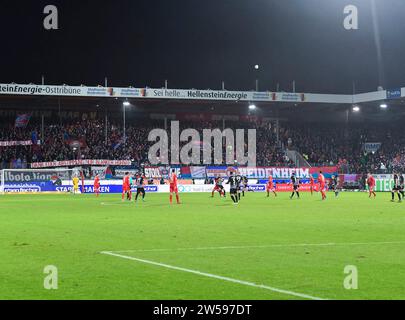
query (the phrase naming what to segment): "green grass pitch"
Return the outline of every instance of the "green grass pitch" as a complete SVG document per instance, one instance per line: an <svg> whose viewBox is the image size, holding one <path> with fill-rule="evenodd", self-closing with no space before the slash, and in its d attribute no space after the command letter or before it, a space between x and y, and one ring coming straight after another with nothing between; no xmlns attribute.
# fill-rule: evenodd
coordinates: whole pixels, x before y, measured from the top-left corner
<svg viewBox="0 0 405 320"><path fill-rule="evenodd" d="M232 205L230 199L210 198L208 194L181 194L182 205L169 205L167 194L148 194L145 203L122 203L119 195L103 195L99 198L89 195L0 195L0 299L264 299L306 299L288 292L326 299L405 299L405 203L390 203L390 194L378 194L377 199L369 199L367 193L342 193L338 199L330 193L326 202L320 201L320 195L302 194L301 200L289 200L287 192L267 199L263 193L248 193L238 206ZM44 290L44 268L49 264L58 268L58 290ZM358 271L358 290L346 290L343 285L346 275L343 268L348 265L355 265ZM206 274L256 284L252 286L208 276ZM104 251L117 252L126 258L99 253ZM149 262L172 266L186 270L172 269ZM131 257L147 261L131 260Z"/></svg>

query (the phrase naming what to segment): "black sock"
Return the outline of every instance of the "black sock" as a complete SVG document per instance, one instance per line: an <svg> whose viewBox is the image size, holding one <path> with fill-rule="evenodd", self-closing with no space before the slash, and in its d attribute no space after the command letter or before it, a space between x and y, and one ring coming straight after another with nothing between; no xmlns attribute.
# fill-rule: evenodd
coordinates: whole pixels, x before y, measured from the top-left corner
<svg viewBox="0 0 405 320"><path fill-rule="evenodd" d="M238 200L242 199L241 198L241 193L239 191L238 196Z"/></svg>
<svg viewBox="0 0 405 320"><path fill-rule="evenodd" d="M293 197L295 193L296 192L292 192L291 196L289 197L292 198L293 198Z"/></svg>
<svg viewBox="0 0 405 320"><path fill-rule="evenodd" d="M395 195L393 191L392 194L392 200L394 200Z"/></svg>
<svg viewBox="0 0 405 320"><path fill-rule="evenodd" d="M401 200L401 194L400 193L396 194L398 195L398 199Z"/></svg>
<svg viewBox="0 0 405 320"><path fill-rule="evenodd" d="M236 200L234 195L232 194L231 193L231 198L234 203L236 203Z"/></svg>
<svg viewBox="0 0 405 320"><path fill-rule="evenodd" d="M245 195L245 191L242 191L243 198Z"/></svg>
<svg viewBox="0 0 405 320"><path fill-rule="evenodd" d="M144 199L146 194L147 193L143 193L142 198Z"/></svg>
<svg viewBox="0 0 405 320"><path fill-rule="evenodd" d="M298 190L296 193L298 198L300 197Z"/></svg>

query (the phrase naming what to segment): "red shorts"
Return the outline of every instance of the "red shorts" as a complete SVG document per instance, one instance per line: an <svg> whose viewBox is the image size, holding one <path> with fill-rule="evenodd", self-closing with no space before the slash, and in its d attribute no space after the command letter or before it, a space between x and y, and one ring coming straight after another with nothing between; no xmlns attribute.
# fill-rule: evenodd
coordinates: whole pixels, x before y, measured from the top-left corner
<svg viewBox="0 0 405 320"><path fill-rule="evenodd" d="M271 192L275 191L275 190L274 186L268 185L266 187L266 191L273 191Z"/></svg>
<svg viewBox="0 0 405 320"><path fill-rule="evenodd" d="M325 191L326 189L326 185L324 184L320 184L320 191Z"/></svg>
<svg viewBox="0 0 405 320"><path fill-rule="evenodd" d="M123 185L123 192L127 192L130 191L130 186L126 185Z"/></svg>
<svg viewBox="0 0 405 320"><path fill-rule="evenodd" d="M223 187L216 185L215 186L213 190L216 191L220 191L224 188Z"/></svg>
<svg viewBox="0 0 405 320"><path fill-rule="evenodd" d="M374 192L374 190L375 186L369 186L369 192Z"/></svg>
<svg viewBox="0 0 405 320"><path fill-rule="evenodd" d="M177 185L170 185L170 193L178 193L178 189Z"/></svg>
<svg viewBox="0 0 405 320"><path fill-rule="evenodd" d="M94 185L94 189L96 190L100 189L100 185Z"/></svg>

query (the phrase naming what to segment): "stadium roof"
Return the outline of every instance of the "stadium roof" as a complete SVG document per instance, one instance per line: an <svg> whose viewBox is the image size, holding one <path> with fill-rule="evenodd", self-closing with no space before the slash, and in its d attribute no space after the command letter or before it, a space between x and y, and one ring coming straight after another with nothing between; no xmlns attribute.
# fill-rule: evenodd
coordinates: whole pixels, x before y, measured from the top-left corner
<svg viewBox="0 0 405 320"><path fill-rule="evenodd" d="M87 95L67 96L54 95L8 94L2 93L0 97L0 108L5 109L35 110L54 109L85 111L106 111L110 113L121 112L124 100L130 102L132 107L131 112L138 113L162 113L166 114L189 113L205 113L246 115L247 114L263 117L286 119L296 119L317 121L322 119L329 120L340 120L344 121L346 116L345 112L350 111L354 103L328 103L301 101L272 101L272 93L267 93L268 101L255 101L256 110L249 110L250 100L219 100L208 98L191 100L182 98L168 97L153 98L141 94L136 97L118 97L104 96L103 93L98 96ZM352 101L360 101L356 104L361 105L362 111L353 119L387 120L397 119L405 114L405 89L392 90L367 93L352 97ZM307 97L311 94L278 93L282 99L284 94L293 95L299 100L302 96ZM97 87L98 92L111 92L110 88ZM385 102L390 110L381 110L380 105ZM141 92L145 90L165 90L163 89L132 89ZM113 88L112 92L120 92L121 88ZM253 94L253 92L246 92L246 94ZM345 100L348 95L343 95ZM395 98L392 93L396 92ZM83 87L87 89L92 87Z"/></svg>

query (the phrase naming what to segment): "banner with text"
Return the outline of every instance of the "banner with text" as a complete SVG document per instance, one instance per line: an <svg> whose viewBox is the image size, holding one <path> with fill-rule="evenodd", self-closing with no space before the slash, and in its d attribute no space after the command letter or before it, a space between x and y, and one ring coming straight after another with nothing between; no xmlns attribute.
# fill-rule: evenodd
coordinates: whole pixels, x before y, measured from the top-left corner
<svg viewBox="0 0 405 320"><path fill-rule="evenodd" d="M128 160L68 160L66 161L41 162L33 163L31 164L31 168L35 169L44 168L50 168L76 166L130 166L132 161Z"/></svg>

